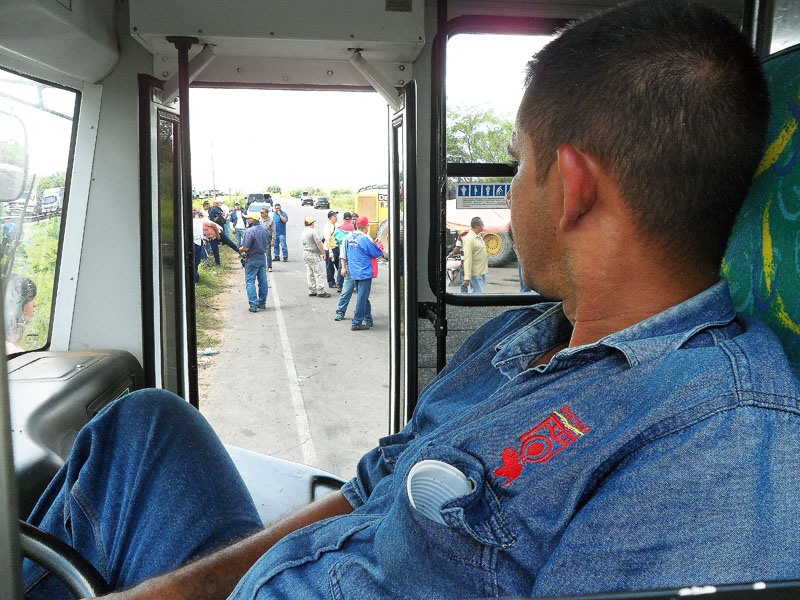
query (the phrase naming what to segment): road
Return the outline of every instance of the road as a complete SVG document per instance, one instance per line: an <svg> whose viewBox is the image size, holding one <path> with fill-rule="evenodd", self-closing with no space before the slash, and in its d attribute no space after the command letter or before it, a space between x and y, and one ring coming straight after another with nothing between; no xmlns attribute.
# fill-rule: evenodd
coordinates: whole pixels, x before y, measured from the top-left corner
<svg viewBox="0 0 800 600"><path fill-rule="evenodd" d="M353 476L358 459L388 432L389 357L388 352L388 263L381 264L370 295L375 325L370 331L350 331L350 320L356 303L353 296L344 322L333 321L339 297L334 288L330 298L309 297L300 240L304 217L314 215L318 232L324 227L327 211L301 207L296 199L282 200L282 207L289 217L287 225L288 262L273 263L273 272L268 274L269 291L266 311L248 312L243 270L235 274L232 291L221 306L226 322L219 354L212 358L210 378L201 376L201 410L224 442L265 454L315 466L345 478ZM204 379L211 379L208 385L202 385Z"/></svg>
<svg viewBox="0 0 800 600"><path fill-rule="evenodd" d="M220 308L226 320L219 353L200 372L201 410L224 442L262 453L317 467L347 479L354 474L358 459L388 433L389 358L388 349L388 263L382 262L370 295L375 325L370 331L350 331L350 321L355 305L354 295L344 321L333 321L338 298L334 289L330 298L309 297L300 241L304 218L313 215L321 232L328 211L301 206L296 198L280 202L289 217L287 235L290 262L273 263L273 272L268 274L269 290L267 310L249 314L242 270L233 275L231 293L222 299ZM516 292L518 288L516 263L509 267L492 270L487 280L487 293Z"/></svg>

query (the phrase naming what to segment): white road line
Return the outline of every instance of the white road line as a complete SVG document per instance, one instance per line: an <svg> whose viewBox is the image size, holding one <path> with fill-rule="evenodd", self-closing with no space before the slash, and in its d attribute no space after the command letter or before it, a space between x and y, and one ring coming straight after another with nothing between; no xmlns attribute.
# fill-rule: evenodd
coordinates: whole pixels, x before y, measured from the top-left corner
<svg viewBox="0 0 800 600"><path fill-rule="evenodd" d="M286 368L289 387L304 464L318 466L318 460L311 432L307 413L302 393L297 376L296 368L291 349L288 334L282 314L277 288L272 274L268 272L269 295L273 297L277 322L280 334Z"/></svg>

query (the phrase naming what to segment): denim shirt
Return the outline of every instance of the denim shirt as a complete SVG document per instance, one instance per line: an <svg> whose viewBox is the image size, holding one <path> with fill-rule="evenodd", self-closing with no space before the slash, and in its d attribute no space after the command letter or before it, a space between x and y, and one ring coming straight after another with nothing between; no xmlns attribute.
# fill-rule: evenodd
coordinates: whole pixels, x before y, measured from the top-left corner
<svg viewBox="0 0 800 600"><path fill-rule="evenodd" d="M461 598L552 595L792 578L800 574L800 414L797 379L773 333L759 320L735 312L726 283L721 281L701 294L648 319L588 345L560 350L546 366L528 366L555 345L568 340L572 330L559 305L545 304L508 311L475 331L421 396L413 418L402 432L385 438L359 462L357 474L342 490L355 512L320 522L288 536L262 557L240 583L231 598L332 598L336 599ZM442 525L412 507L405 487L410 468L428 458L454 465L471 480L474 490L441 505Z"/></svg>

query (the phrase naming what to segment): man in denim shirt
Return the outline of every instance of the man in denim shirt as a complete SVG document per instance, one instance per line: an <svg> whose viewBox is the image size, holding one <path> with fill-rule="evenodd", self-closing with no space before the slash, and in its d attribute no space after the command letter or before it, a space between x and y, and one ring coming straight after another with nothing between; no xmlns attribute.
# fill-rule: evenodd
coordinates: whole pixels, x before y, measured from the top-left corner
<svg viewBox="0 0 800 600"><path fill-rule="evenodd" d="M360 461L356 477L343 488L288 519L194 563L121 594L119 598L300 598L371 599L530 596L789 578L798 576L800 551L800 389L775 335L760 321L735 313L726 283L717 274L730 229L760 158L768 116L768 98L758 62L734 26L708 9L671 0L632 4L570 28L532 61L510 148L520 165L511 192L511 216L526 285L562 302L515 309L491 320L472 335L422 395L413 418L401 433L387 437ZM30 519L55 532L93 560L116 589L133 585L258 526L252 504L208 425L186 404L149 390L108 407L78 435L72 456ZM409 485L410 472L423 463L447 471L461 488L438 505ZM51 581L28 563L25 579L33 597L56 597Z"/></svg>

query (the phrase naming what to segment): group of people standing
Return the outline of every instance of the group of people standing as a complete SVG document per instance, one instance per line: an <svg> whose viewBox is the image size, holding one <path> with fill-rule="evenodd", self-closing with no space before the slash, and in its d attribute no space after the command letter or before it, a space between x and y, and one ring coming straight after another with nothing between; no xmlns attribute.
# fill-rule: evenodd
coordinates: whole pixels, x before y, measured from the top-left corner
<svg viewBox="0 0 800 600"><path fill-rule="evenodd" d="M303 259L306 266L309 296L320 298L332 297L326 286L340 294L334 318L337 322L343 320L353 294L357 296L354 316L351 323L351 330L366 330L374 325L369 298L373 278L377 277L377 258L383 255L383 245L369 236L369 219L354 212L344 212L342 224L338 223L338 211L330 210L322 232L316 231L314 217L306 218L300 241L303 249ZM245 275L249 311L254 313L266 308L268 289L267 273L273 271L273 262L288 261L286 234L287 214L277 202L272 212L265 206L258 212L244 208L236 201L233 210L226 214L224 204L216 199L212 208L206 201L207 216L200 210L194 208L195 282L199 281L198 264L206 257L205 242L209 242L216 263L220 264L218 247L221 243L240 253ZM229 226L233 231L235 242L229 238Z"/></svg>
<svg viewBox="0 0 800 600"><path fill-rule="evenodd" d="M357 294L355 311L351 324L351 331L366 330L374 326L369 298L372 281L378 274L377 258L383 255L383 247L379 241L374 241L368 233L369 221L367 217L359 217L355 212L344 212L342 226L338 225L338 212L332 210L327 213L327 221L321 234L314 228L315 222L313 217L306 218L301 238L306 266L309 295L324 298L330 297L324 286L323 262L325 264L328 288L335 289L340 294L335 316L336 321L342 321L353 293Z"/></svg>

